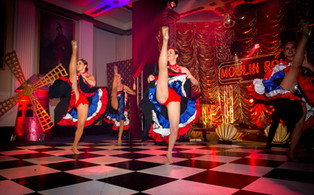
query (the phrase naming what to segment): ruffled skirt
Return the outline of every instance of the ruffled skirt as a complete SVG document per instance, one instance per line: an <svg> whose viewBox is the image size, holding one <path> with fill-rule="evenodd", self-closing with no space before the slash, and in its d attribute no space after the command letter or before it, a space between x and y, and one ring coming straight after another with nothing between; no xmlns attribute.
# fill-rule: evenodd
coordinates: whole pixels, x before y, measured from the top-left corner
<svg viewBox="0 0 314 195"><path fill-rule="evenodd" d="M151 81L149 84L144 94L144 98L141 102L141 106L143 114L144 122L144 128L142 134L142 140L147 140L148 136L153 138L157 142L168 141L170 133L170 127L167 110L165 106L159 104L156 99L156 82ZM181 96L181 104L179 126L177 140L181 136L187 133L193 123L197 121L200 115L199 99L194 99L191 95L191 85L190 80L187 80L185 75L172 76L174 77L169 78L169 87L175 91Z"/></svg>

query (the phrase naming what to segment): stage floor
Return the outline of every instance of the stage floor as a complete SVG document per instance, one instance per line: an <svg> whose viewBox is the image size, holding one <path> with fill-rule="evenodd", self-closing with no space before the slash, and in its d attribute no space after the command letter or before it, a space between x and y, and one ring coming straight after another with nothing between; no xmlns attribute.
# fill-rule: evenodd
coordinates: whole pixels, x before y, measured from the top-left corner
<svg viewBox="0 0 314 195"><path fill-rule="evenodd" d="M201 143L181 142L176 144L173 154L175 163L171 165L167 164L165 155L167 151L167 145L156 145L150 140L143 142L136 140L129 141L125 140L121 146L117 145L113 137L99 135L90 139L86 136L81 140L79 149L81 154L73 155L71 149L72 138L59 139L42 143L38 142L0 144L0 194L86 194L90 195L99 194L111 195L116 194L154 194L158 195L165 194L280 194L288 195L293 194L314 194L314 153L306 153L299 149L297 155L301 162L289 162L286 155L287 147L274 147L268 151L263 150L265 146L237 144L230 145Z"/></svg>

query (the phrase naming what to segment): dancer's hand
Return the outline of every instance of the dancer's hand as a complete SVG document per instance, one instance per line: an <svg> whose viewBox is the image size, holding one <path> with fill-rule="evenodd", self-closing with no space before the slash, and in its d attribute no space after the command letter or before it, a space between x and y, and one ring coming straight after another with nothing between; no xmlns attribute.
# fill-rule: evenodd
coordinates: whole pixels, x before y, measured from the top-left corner
<svg viewBox="0 0 314 195"><path fill-rule="evenodd" d="M190 72L187 72L186 74L186 78L189 79L191 79L192 76Z"/></svg>
<svg viewBox="0 0 314 195"><path fill-rule="evenodd" d="M85 79L89 76L88 73L84 72L85 73L81 73L81 76Z"/></svg>
<svg viewBox="0 0 314 195"><path fill-rule="evenodd" d="M191 73L190 72L187 68L183 67L179 70L181 70L181 72L186 74L186 78L189 79L192 77Z"/></svg>
<svg viewBox="0 0 314 195"><path fill-rule="evenodd" d="M76 40L73 40L71 41L72 49L77 49L77 41Z"/></svg>
<svg viewBox="0 0 314 195"><path fill-rule="evenodd" d="M148 83L154 80L156 78L151 74L150 74L147 79Z"/></svg>
<svg viewBox="0 0 314 195"><path fill-rule="evenodd" d="M161 30L162 30L162 34L163 40L169 40L169 33L168 32L169 28L167 26L163 26Z"/></svg>

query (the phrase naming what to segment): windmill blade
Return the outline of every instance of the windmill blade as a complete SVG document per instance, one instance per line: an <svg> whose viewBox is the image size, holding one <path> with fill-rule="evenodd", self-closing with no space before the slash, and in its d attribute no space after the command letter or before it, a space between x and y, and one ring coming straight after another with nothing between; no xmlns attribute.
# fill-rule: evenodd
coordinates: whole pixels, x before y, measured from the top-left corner
<svg viewBox="0 0 314 195"><path fill-rule="evenodd" d="M15 51L11 51L13 52L6 53L4 57L4 61L5 63L9 68L21 85L23 85L24 84L26 80L25 78L19 62Z"/></svg>
<svg viewBox="0 0 314 195"><path fill-rule="evenodd" d="M9 98L10 99L3 100L5 101L0 102L0 118L12 108L14 107L19 100L20 97L21 99L21 94L18 94L14 96Z"/></svg>
<svg viewBox="0 0 314 195"><path fill-rule="evenodd" d="M32 103L33 107L38 119L39 123L41 126L44 132L47 130L52 129L50 128L54 126L54 123L46 111L39 102L35 98L32 94L29 98Z"/></svg>
<svg viewBox="0 0 314 195"><path fill-rule="evenodd" d="M50 71L45 75L38 81L33 85L33 88L34 90L42 87L49 84L53 83L54 81L60 77L63 77L68 75L66 71L62 65L60 64Z"/></svg>

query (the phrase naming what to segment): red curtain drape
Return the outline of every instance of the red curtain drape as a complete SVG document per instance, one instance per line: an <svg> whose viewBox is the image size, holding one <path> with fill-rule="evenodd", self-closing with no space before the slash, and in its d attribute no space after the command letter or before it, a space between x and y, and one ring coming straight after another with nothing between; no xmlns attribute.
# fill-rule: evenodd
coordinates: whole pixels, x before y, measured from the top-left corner
<svg viewBox="0 0 314 195"><path fill-rule="evenodd" d="M165 9L167 5L167 0L140 0L132 3L132 61L133 59L132 68L132 74L136 79L140 74L146 64L149 63L157 62L159 54L158 49L158 43L156 37L161 26L162 13ZM137 98L132 96L131 103L131 121L132 119L131 128L132 128L131 135L132 138L138 138L141 132L141 123L140 112L138 106Z"/></svg>

